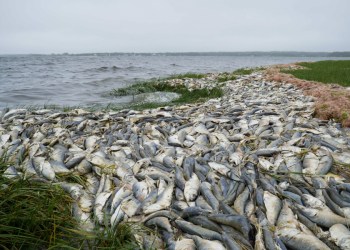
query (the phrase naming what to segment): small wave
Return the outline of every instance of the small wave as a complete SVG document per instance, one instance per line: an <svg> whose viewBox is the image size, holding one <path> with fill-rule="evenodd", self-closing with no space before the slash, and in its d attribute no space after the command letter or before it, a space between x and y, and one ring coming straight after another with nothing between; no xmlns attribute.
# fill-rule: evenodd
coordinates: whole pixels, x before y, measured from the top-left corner
<svg viewBox="0 0 350 250"><path fill-rule="evenodd" d="M140 70L144 69L142 67L132 66L123 67L113 66L107 67L109 66L103 66L101 67L88 69L83 72L108 72L125 71L129 71Z"/></svg>
<svg viewBox="0 0 350 250"><path fill-rule="evenodd" d="M41 100L43 99L42 95L28 94L19 93L17 94L10 94L5 97L0 97L0 103L18 103L27 102Z"/></svg>
<svg viewBox="0 0 350 250"><path fill-rule="evenodd" d="M90 71L97 72L105 72L112 71L123 70L123 68L122 67L114 66L109 67L107 66L102 66L102 67L87 69L89 70L84 70L87 72L92 72Z"/></svg>
<svg viewBox="0 0 350 250"><path fill-rule="evenodd" d="M123 78L119 77L116 78L112 77L108 77L103 79L97 80L96 80L85 83L87 85L93 86L105 84L113 84L123 81Z"/></svg>
<svg viewBox="0 0 350 250"><path fill-rule="evenodd" d="M111 70L116 70L123 69L121 67L113 66L112 65Z"/></svg>
<svg viewBox="0 0 350 250"><path fill-rule="evenodd" d="M15 98L19 100L40 100L43 98L40 96L29 95L23 94L13 94L11 97L11 98Z"/></svg>
<svg viewBox="0 0 350 250"><path fill-rule="evenodd" d="M143 67L131 66L129 66L124 69L130 70L134 70L143 69Z"/></svg>

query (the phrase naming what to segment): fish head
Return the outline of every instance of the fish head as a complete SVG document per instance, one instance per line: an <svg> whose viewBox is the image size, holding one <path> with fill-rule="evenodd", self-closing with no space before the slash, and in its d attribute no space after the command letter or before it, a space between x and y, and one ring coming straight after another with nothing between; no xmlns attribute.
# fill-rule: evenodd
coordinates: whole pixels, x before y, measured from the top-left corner
<svg viewBox="0 0 350 250"><path fill-rule="evenodd" d="M303 194L302 197L301 196L303 202L307 207L316 208L320 209L324 207L326 205L321 200L311 195L307 194Z"/></svg>

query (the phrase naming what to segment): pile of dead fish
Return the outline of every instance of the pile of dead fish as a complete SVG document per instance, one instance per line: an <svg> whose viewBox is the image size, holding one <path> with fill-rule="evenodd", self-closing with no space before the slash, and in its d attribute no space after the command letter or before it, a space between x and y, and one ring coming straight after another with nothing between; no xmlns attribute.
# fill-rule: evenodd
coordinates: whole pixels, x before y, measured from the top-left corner
<svg viewBox="0 0 350 250"><path fill-rule="evenodd" d="M127 222L139 223L153 229L154 235L136 234L141 249L150 249L350 249L350 185L342 177L329 173L335 164L349 161L349 138L346 131L330 121L322 121L312 118L314 101L290 85L267 82L257 73L226 83L224 97L199 104L142 111L124 110L116 112L87 112L79 108L65 113L49 110L30 111L23 109L5 110L1 113L0 136L1 153L13 164L2 174L9 178L24 178L32 180L49 182L60 186L70 194L74 200L72 214L79 220L82 229L91 230L97 227L112 226Z"/></svg>
<svg viewBox="0 0 350 250"><path fill-rule="evenodd" d="M167 84L167 85L174 86L183 86L187 88L187 89L191 91L197 89L211 89L219 86L218 79L222 75L225 73L209 73L211 74L206 74L206 76L202 78L186 78L188 77L182 78L168 79L163 82Z"/></svg>

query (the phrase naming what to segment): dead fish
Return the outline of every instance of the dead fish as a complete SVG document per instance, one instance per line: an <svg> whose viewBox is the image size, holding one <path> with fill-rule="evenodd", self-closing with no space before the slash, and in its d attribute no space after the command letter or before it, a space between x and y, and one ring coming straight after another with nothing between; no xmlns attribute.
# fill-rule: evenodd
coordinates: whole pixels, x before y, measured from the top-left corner
<svg viewBox="0 0 350 250"><path fill-rule="evenodd" d="M204 196L198 196L196 200L195 201L196 206L200 207L201 208L207 210L211 210L213 209L207 202L203 197Z"/></svg>
<svg viewBox="0 0 350 250"><path fill-rule="evenodd" d="M295 156L290 156L285 159L286 165L288 169L289 172L291 172L290 177L300 182L304 182L304 180L301 174L302 174L302 167L300 159Z"/></svg>
<svg viewBox="0 0 350 250"><path fill-rule="evenodd" d="M308 249L312 250L325 249L330 249L329 247L313 235L310 235L305 233L301 233L301 231L295 228L289 228L287 227L279 230L279 235L284 243L289 247L291 248L298 249Z"/></svg>
<svg viewBox="0 0 350 250"><path fill-rule="evenodd" d="M329 228L329 231L332 238L338 246L342 249L350 249L350 232L347 227L342 224L336 224Z"/></svg>
<svg viewBox="0 0 350 250"><path fill-rule="evenodd" d="M83 212L75 201L72 204L72 212L73 216L79 223L79 228L83 230L88 232L92 232L95 228L94 222L92 221L90 213Z"/></svg>
<svg viewBox="0 0 350 250"><path fill-rule="evenodd" d="M53 148L53 150L50 156L53 161L61 162L63 163L65 159L66 154L68 151L68 150L65 146L58 144L56 144Z"/></svg>
<svg viewBox="0 0 350 250"><path fill-rule="evenodd" d="M87 194L89 193L83 191L82 195L78 197L78 204L82 211L87 213L91 213L93 208L94 202L94 198L91 194Z"/></svg>
<svg viewBox="0 0 350 250"><path fill-rule="evenodd" d="M263 158L259 158L259 166L268 171L272 171L276 170L276 167L269 161Z"/></svg>
<svg viewBox="0 0 350 250"><path fill-rule="evenodd" d="M140 201L135 198L136 197L130 196L129 196L122 201L121 206L122 211L129 217L133 217L137 212L139 209L139 208L141 205Z"/></svg>
<svg viewBox="0 0 350 250"><path fill-rule="evenodd" d="M203 123L199 123L198 125L194 127L194 132L201 134L208 134L210 133L206 127Z"/></svg>
<svg viewBox="0 0 350 250"><path fill-rule="evenodd" d="M297 249L331 249L316 237L314 235L309 229L295 219L294 215L292 211L289 207L287 202L284 202L283 206L278 219L277 224L277 229L278 227L277 233L283 242L285 244L289 247Z"/></svg>
<svg viewBox="0 0 350 250"><path fill-rule="evenodd" d="M219 202L213 194L211 190L211 186L210 183L206 182L202 182L200 185L200 189L201 193L205 199L212 208L217 211L219 210Z"/></svg>
<svg viewBox="0 0 350 250"><path fill-rule="evenodd" d="M262 233L262 229L259 223L257 226L257 233L255 239L255 244L254 249L257 250L266 250L264 243L263 235Z"/></svg>
<svg viewBox="0 0 350 250"><path fill-rule="evenodd" d="M197 216L191 216L188 218L189 222L190 222L197 225L201 226L210 230L217 231L215 232L221 233L223 230L218 224L208 219L206 216L199 215Z"/></svg>
<svg viewBox="0 0 350 250"><path fill-rule="evenodd" d="M86 177L86 187L89 192L93 194L96 194L100 185L100 182L98 178L94 175L90 173L91 174L87 174L85 175Z"/></svg>
<svg viewBox="0 0 350 250"><path fill-rule="evenodd" d="M40 157L35 157L33 160L35 170L41 175L47 179L51 181L53 181L55 178L55 172L49 162L44 159L46 158Z"/></svg>
<svg viewBox="0 0 350 250"><path fill-rule="evenodd" d="M96 143L100 138L97 136L94 135L87 137L84 142L84 145L85 149L89 150L90 149L94 148L96 144Z"/></svg>
<svg viewBox="0 0 350 250"><path fill-rule="evenodd" d="M185 183L184 194L186 201L194 201L196 198L198 194L200 186L200 182L196 174L194 173L192 173L192 175L190 179Z"/></svg>
<svg viewBox="0 0 350 250"><path fill-rule="evenodd" d="M50 164L52 168L56 175L57 174L67 174L71 172L65 165L63 162L54 161L50 161L49 164Z"/></svg>
<svg viewBox="0 0 350 250"><path fill-rule="evenodd" d="M219 241L215 240L209 240L203 239L200 237L196 236L192 236L192 237L195 242L197 249L206 250L224 250L226 249L223 244Z"/></svg>
<svg viewBox="0 0 350 250"><path fill-rule="evenodd" d="M92 170L92 164L88 161L84 159L77 165L76 165L75 169L81 174L86 174L91 172Z"/></svg>
<svg viewBox="0 0 350 250"><path fill-rule="evenodd" d="M222 238L220 234L214 231L207 229L201 227L188 222L184 220L181 220L177 219L176 221L175 219L175 224L183 231L189 234L197 235L205 239L212 240L220 240L220 242Z"/></svg>
<svg viewBox="0 0 350 250"><path fill-rule="evenodd" d="M242 249L240 245L225 232L223 232L222 237L222 239L227 249L232 250L238 250Z"/></svg>
<svg viewBox="0 0 350 250"><path fill-rule="evenodd" d="M227 175L230 170L231 169L226 166L222 164L214 162L208 162L208 165L213 169L219 173L225 176Z"/></svg>
<svg viewBox="0 0 350 250"><path fill-rule="evenodd" d="M81 161L85 159L85 154L83 153L76 153L78 154L74 154L71 158L70 156L68 159L67 158L65 164L68 169L70 169L74 167L80 163Z"/></svg>
<svg viewBox="0 0 350 250"><path fill-rule="evenodd" d="M175 201L174 203L173 201L172 208L176 210L181 211L189 207L188 203L184 201Z"/></svg>
<svg viewBox="0 0 350 250"><path fill-rule="evenodd" d="M104 225L103 224L105 218L105 215L103 211L103 207L104 208L107 201L111 195L113 193L109 192L102 192L96 196L94 207L94 215L96 216L97 220L100 225Z"/></svg>
<svg viewBox="0 0 350 250"><path fill-rule="evenodd" d="M328 228L335 224L342 224L347 225L350 223L350 219L345 218L335 214L331 211L326 210L322 210L311 208L307 208L296 204L297 207L300 211L305 216L319 225L324 227L328 227Z"/></svg>
<svg viewBox="0 0 350 250"><path fill-rule="evenodd" d="M83 195L83 186L79 184L74 183L60 182L56 184L58 185L65 191L70 194L70 195L74 200L78 200L81 195Z"/></svg>
<svg viewBox="0 0 350 250"><path fill-rule="evenodd" d="M332 166L333 164L333 159L331 153L326 150L323 150L322 153L322 155L320 159L318 167L317 166L316 174L323 175L327 174Z"/></svg>
<svg viewBox="0 0 350 250"><path fill-rule="evenodd" d="M124 219L125 215L124 211L121 209L121 205L119 205L115 210L110 219L110 223L112 227L113 228L117 227L122 220ZM101 215L98 216L98 221L100 224L102 223L104 218L101 218ZM96 216L96 213L95 214Z"/></svg>
<svg viewBox="0 0 350 250"><path fill-rule="evenodd" d="M158 217L151 219L146 222L145 225L150 227L151 226L159 228L167 231L168 232L173 233L173 231L168 219L169 218L163 217Z"/></svg>
<svg viewBox="0 0 350 250"><path fill-rule="evenodd" d="M112 161L98 154L90 154L92 155L87 155L86 158L90 163L101 168L115 168L115 163Z"/></svg>
<svg viewBox="0 0 350 250"><path fill-rule="evenodd" d="M277 221L278 217L282 207L282 203L280 199L276 196L267 191L264 191L263 198L264 196L264 202L266 209L266 214L268 221L272 224L270 225L275 225Z"/></svg>
<svg viewBox="0 0 350 250"><path fill-rule="evenodd" d="M234 203L233 208L241 215L245 215L245 208L248 201L250 195L250 191L248 187L246 187L242 193L238 195Z"/></svg>
<svg viewBox="0 0 350 250"><path fill-rule="evenodd" d="M259 149L254 153L258 156L265 156L270 157L281 152L281 150L277 148L266 148L264 149Z"/></svg>
<svg viewBox="0 0 350 250"><path fill-rule="evenodd" d="M173 135L169 137L168 138L168 145L177 147L181 147L183 146L183 142L181 143L179 139L178 135Z"/></svg>
<svg viewBox="0 0 350 250"><path fill-rule="evenodd" d="M192 174L194 170L195 163L195 159L192 157L186 157L183 162L182 164L183 170L183 175L186 181L190 179Z"/></svg>
<svg viewBox="0 0 350 250"><path fill-rule="evenodd" d="M149 214L160 210L168 208L171 204L173 191L174 191L174 183L169 183L165 190L158 196L156 203L153 204L143 209L143 211L145 214Z"/></svg>
<svg viewBox="0 0 350 250"><path fill-rule="evenodd" d="M146 182L147 181L140 181L142 182L138 182L134 183L133 187L132 188L134 194L136 198L142 202L147 196L149 193L149 187Z"/></svg>
<svg viewBox="0 0 350 250"><path fill-rule="evenodd" d="M192 239L188 239L184 238L186 239L177 240L175 244L175 250L196 250L196 246L194 241Z"/></svg>
<svg viewBox="0 0 350 250"><path fill-rule="evenodd" d="M3 121L4 120L8 119L12 116L18 115L22 115L26 113L28 111L25 109L14 109L10 110L2 116Z"/></svg>
<svg viewBox="0 0 350 250"><path fill-rule="evenodd" d="M245 216L228 214L211 214L207 217L211 220L218 223L233 227L239 231L248 239L251 237L252 229L252 228L248 220Z"/></svg>

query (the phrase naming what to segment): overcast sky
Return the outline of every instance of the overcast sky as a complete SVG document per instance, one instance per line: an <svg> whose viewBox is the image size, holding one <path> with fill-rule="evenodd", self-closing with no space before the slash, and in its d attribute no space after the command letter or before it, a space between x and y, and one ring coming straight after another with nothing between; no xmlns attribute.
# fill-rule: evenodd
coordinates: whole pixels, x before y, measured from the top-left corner
<svg viewBox="0 0 350 250"><path fill-rule="evenodd" d="M117 52L132 52L231 51L350 51L350 0L187 0L4 0L0 0L0 54L15 53L52 53Z"/></svg>

